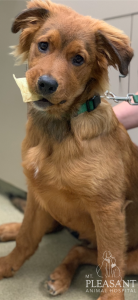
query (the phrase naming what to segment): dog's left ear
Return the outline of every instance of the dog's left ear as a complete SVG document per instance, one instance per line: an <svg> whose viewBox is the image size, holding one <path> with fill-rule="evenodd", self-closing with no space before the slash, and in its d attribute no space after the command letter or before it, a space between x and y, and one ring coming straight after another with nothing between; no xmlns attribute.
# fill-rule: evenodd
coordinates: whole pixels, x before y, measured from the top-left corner
<svg viewBox="0 0 138 300"><path fill-rule="evenodd" d="M95 32L96 42L96 47L99 55L105 56L108 62L108 65L112 65L115 69L117 65L121 74L126 76L128 73L128 67L131 60L133 56L133 50L130 46L130 42L128 37L121 31L112 26L109 25L102 21L101 22L99 21L100 28Z"/></svg>

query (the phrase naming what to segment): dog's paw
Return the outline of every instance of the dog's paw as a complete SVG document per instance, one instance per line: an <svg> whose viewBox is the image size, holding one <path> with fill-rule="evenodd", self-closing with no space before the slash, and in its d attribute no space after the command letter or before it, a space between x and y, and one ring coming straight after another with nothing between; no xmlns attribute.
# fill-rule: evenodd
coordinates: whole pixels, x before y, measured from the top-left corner
<svg viewBox="0 0 138 300"><path fill-rule="evenodd" d="M71 283L72 278L71 274L65 265L62 265L55 269L55 270L50 276L48 280L46 281L45 285L47 289L47 290L51 295L56 296L56 295L64 293L69 287Z"/></svg>
<svg viewBox="0 0 138 300"><path fill-rule="evenodd" d="M11 241L15 240L18 233L21 225L18 223L11 223L7 224L4 224L0 226L0 242L4 242Z"/></svg>
<svg viewBox="0 0 138 300"><path fill-rule="evenodd" d="M15 273L15 272L12 268L12 267L8 261L7 257L1 257L0 260L0 280L4 278L12 277Z"/></svg>

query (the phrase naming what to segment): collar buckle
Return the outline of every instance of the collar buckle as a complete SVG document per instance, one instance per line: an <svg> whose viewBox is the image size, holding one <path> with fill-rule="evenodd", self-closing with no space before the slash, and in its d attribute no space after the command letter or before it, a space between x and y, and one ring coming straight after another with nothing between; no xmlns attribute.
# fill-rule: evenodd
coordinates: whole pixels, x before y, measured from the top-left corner
<svg viewBox="0 0 138 300"><path fill-rule="evenodd" d="M85 112L90 112L97 108L98 106L101 102L101 98L99 94L98 94L94 96L81 105L78 111L77 115L78 115Z"/></svg>
<svg viewBox="0 0 138 300"><path fill-rule="evenodd" d="M88 100L86 102L87 111L90 112L98 107L98 106L101 102L101 99L99 94L96 95L92 98L91 98Z"/></svg>

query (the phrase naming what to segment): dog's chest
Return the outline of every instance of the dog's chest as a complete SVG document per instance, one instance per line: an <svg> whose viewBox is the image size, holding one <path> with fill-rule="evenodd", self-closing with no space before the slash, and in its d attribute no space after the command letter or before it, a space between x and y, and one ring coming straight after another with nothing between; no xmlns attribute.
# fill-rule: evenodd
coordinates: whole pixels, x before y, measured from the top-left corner
<svg viewBox="0 0 138 300"><path fill-rule="evenodd" d="M67 155L66 150L62 151L55 151L50 155L45 155L43 151L38 151L34 148L31 155L31 152L27 156L23 163L24 170L26 175L31 182L33 186L38 188L42 190L44 190L46 186L49 188L53 187L59 190L64 190L75 193L82 194L83 192L87 193L92 185L92 177L93 169L89 161L82 155Z"/></svg>
<svg viewBox="0 0 138 300"><path fill-rule="evenodd" d="M55 189L61 190L61 189L73 191L74 190L78 190L84 186L88 185L86 177L89 176L87 173L88 166L82 161L78 159L66 159L60 155L59 156L57 160L53 159L52 157L48 157L44 159L40 159L32 161L27 167L27 177L32 180L31 181L33 185L40 185L42 190L46 186L52 187L53 186L57 188Z"/></svg>
<svg viewBox="0 0 138 300"><path fill-rule="evenodd" d="M59 191L67 191L78 195L82 195L90 197L98 191L103 185L110 173L108 169L108 165L104 157L104 161L101 156L96 153L92 154L86 150L87 151L79 151L75 144L71 142L63 144L56 145L51 151L44 145L39 145L28 150L27 154L23 162L24 172L34 188L36 188L42 193L46 188L50 189L53 188Z"/></svg>

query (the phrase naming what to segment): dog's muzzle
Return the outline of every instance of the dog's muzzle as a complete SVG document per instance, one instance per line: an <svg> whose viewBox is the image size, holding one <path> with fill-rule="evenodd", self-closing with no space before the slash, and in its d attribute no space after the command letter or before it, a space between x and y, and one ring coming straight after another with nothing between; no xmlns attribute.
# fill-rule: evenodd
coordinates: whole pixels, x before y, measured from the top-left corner
<svg viewBox="0 0 138 300"><path fill-rule="evenodd" d="M57 90L58 86L58 85L57 81L53 78L46 75L42 75L44 76L39 77L37 84L37 89L39 94L40 93L42 95L42 99L32 102L38 107L44 109L50 106L54 105L54 103L52 103L47 99L46 98L52 94ZM56 104L64 104L66 101L67 100L63 100Z"/></svg>
<svg viewBox="0 0 138 300"><path fill-rule="evenodd" d="M52 94L57 90L58 86L58 85L57 81L53 78L46 75L42 75L44 76L39 77L37 84L37 89L39 94L40 93L42 95L42 99L39 100L34 102L35 105L40 108L44 109L48 107L54 105L50 101L46 99L46 96L48 96Z"/></svg>

